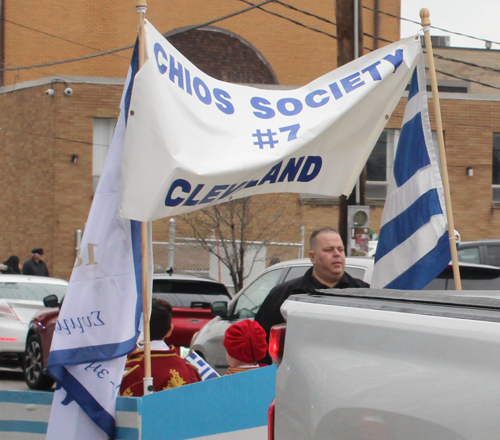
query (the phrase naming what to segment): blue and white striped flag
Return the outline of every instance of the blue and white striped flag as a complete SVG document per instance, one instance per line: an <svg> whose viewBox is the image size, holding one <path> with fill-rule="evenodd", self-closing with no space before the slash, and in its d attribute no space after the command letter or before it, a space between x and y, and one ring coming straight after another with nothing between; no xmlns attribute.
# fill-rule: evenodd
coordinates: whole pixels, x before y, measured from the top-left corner
<svg viewBox="0 0 500 440"><path fill-rule="evenodd" d="M203 358L193 351L184 359L188 362L194 366L198 371L202 379L205 380L215 378L220 376Z"/></svg>
<svg viewBox="0 0 500 440"><path fill-rule="evenodd" d="M424 61L421 55L412 79L402 127L394 162L393 172L389 184L387 198L383 213L380 232L375 259L375 264L371 287L376 288L408 289L417 290L423 288L446 268L451 259L443 185L433 146L427 103L427 96Z"/></svg>
<svg viewBox="0 0 500 440"><path fill-rule="evenodd" d="M140 223L118 217L117 213L121 187L120 173L123 142L133 80L138 68L137 46L136 44L121 103L121 111L106 161L89 214L81 245L81 252L77 257L54 333L47 370L57 381L46 439L51 440L83 439L102 440L115 437L115 416L116 400L121 382L127 354L135 348L138 336L142 307L142 293L141 230ZM151 254L149 244L147 252Z"/></svg>

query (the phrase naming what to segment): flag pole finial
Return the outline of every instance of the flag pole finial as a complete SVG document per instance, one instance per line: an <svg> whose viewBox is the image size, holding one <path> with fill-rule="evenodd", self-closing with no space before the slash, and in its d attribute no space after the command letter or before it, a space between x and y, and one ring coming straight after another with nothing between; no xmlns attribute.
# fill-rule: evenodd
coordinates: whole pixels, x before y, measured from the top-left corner
<svg viewBox="0 0 500 440"><path fill-rule="evenodd" d="M135 4L137 12L139 15L139 29L144 23L145 14L147 11L147 1L145 0L136 0L136 4Z"/></svg>
<svg viewBox="0 0 500 440"><path fill-rule="evenodd" d="M422 27L426 27L431 25L430 16L430 11L426 8L422 8L420 11L421 23Z"/></svg>

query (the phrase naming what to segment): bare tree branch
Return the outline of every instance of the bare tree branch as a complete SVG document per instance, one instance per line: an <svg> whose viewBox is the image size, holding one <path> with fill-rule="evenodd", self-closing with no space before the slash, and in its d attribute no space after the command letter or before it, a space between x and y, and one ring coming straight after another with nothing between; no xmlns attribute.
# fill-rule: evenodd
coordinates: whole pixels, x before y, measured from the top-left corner
<svg viewBox="0 0 500 440"><path fill-rule="evenodd" d="M279 195L269 198L255 198L249 197L238 199L191 213L179 216L179 220L189 226L194 236L199 242L202 247L215 256L228 268L235 290L239 291L243 286L245 280L251 272L261 249L274 239L283 230L286 225L277 227L277 221L283 214L285 207L283 203L277 203ZM256 250L254 258L247 262L248 251L251 246Z"/></svg>

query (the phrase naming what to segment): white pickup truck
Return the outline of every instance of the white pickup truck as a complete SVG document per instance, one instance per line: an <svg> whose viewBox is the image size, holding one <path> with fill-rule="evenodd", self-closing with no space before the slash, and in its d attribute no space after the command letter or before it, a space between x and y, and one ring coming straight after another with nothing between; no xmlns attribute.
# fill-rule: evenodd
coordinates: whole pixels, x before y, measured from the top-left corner
<svg viewBox="0 0 500 440"><path fill-rule="evenodd" d="M404 291L365 289L332 290L314 294L293 295L283 304L282 311L287 321L286 326L273 329L270 344L272 356L280 360L277 375L275 406L270 409L270 438L276 440L494 440L500 439L500 291Z"/></svg>

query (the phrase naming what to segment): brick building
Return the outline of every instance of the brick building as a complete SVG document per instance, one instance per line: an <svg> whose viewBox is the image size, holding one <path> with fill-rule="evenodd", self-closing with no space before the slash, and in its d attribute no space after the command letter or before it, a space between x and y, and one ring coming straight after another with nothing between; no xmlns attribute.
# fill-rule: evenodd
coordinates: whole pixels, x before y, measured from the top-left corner
<svg viewBox="0 0 500 440"><path fill-rule="evenodd" d="M118 106L137 30L137 16L133 1L112 0L98 5L80 0L69 2L40 0L15 4L2 1L0 13L0 97L0 136L2 207L1 211L0 260L16 253L24 261L33 247L44 247L51 275L68 279L75 256L77 231L84 229L94 190L118 113ZM195 30L185 31L192 26L207 23L248 7L248 3L213 0L210 5L200 0L149 0L147 18L182 52L207 73L222 80L280 86L301 86L337 67L336 25L300 12L305 11L335 22L335 2L327 0L294 0L290 2L298 11L279 4L267 4L266 11L254 9ZM443 83L469 93L443 93L441 101L456 226L464 239L493 237L499 221L492 198L492 166L493 133L500 132L500 97L485 88L443 78ZM274 207L263 211L262 218L272 218L277 202L283 211L276 221L277 241L299 241L302 225L308 235L314 227L338 224L337 200L297 194L282 194L275 202L274 196L260 196L261 204L271 200ZM399 38L399 19L373 10L377 3L381 11L399 16L400 0L363 0L364 52ZM368 186L371 228L377 232L383 205L384 176L375 170ZM390 166L391 147L401 123L404 106L404 98L387 124L387 130L377 148L378 159ZM154 222L154 241L166 241L168 237L168 218ZM485 64L498 59L498 51L463 51ZM473 168L474 175L467 178L465 168ZM491 73L481 80L494 84ZM461 68L454 65L451 71L460 73ZM469 221L471 210L476 221ZM445 47L446 55L454 50Z"/></svg>

